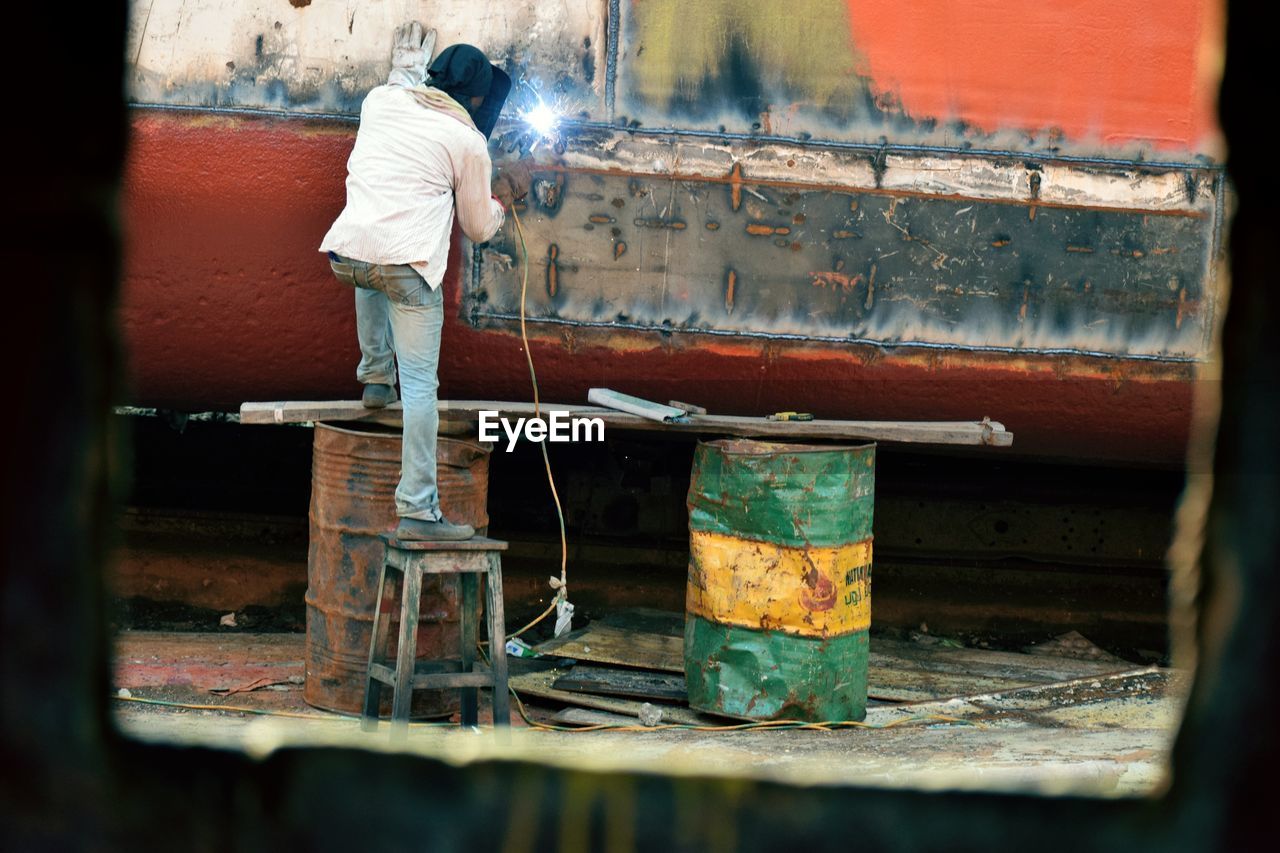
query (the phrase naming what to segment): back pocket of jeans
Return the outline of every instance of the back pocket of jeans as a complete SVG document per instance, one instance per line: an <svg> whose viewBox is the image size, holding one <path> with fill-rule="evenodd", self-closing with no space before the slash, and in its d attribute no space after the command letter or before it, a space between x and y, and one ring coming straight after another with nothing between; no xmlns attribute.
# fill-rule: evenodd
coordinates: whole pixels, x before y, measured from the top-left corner
<svg viewBox="0 0 1280 853"><path fill-rule="evenodd" d="M405 306L421 306L427 304L425 300L427 288L425 280L409 266L396 265L375 267L370 268L370 282L376 287L384 292L392 301Z"/></svg>
<svg viewBox="0 0 1280 853"><path fill-rule="evenodd" d="M332 272L340 282L349 286L358 286L354 275L354 268L352 264L339 261L335 261L331 260L330 263Z"/></svg>

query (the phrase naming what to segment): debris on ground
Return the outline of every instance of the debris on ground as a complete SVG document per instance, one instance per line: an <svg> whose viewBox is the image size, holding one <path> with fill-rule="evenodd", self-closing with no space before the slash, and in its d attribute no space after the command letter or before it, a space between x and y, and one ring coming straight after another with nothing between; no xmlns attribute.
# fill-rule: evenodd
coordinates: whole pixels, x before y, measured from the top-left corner
<svg viewBox="0 0 1280 853"><path fill-rule="evenodd" d="M935 646L960 649L965 647L965 644L959 640L949 637L928 634L916 631L912 631L908 634L910 641L918 645L929 646Z"/></svg>
<svg viewBox="0 0 1280 853"><path fill-rule="evenodd" d="M1105 651L1076 631L1070 631L1045 642L1026 647L1022 650L1027 654L1051 656L1091 661L1124 663L1123 659L1117 657Z"/></svg>
<svg viewBox="0 0 1280 853"><path fill-rule="evenodd" d="M537 653L524 641L518 638L511 638L506 640L505 644L506 654L511 657L524 658L536 657Z"/></svg>
<svg viewBox="0 0 1280 853"><path fill-rule="evenodd" d="M684 722L708 722L707 718L688 709L684 691L683 614L635 607L610 613L571 633L535 646L537 653L573 658L577 665L547 673L513 676L512 687L542 700L639 717L638 699L668 710L690 715ZM953 638L912 631L905 640L873 635L868 662L868 695L874 704L937 701L1105 675L1134 668L1132 664L1109 655L1100 658L1048 656L970 648Z"/></svg>
<svg viewBox="0 0 1280 853"><path fill-rule="evenodd" d="M274 679L263 677L237 687L216 687L209 690L210 694L224 696L250 692L263 689L289 689L303 685L305 680L303 676L297 675L291 675L282 679Z"/></svg>
<svg viewBox="0 0 1280 853"><path fill-rule="evenodd" d="M527 718L552 730L518 733L512 745L492 745L495 757L517 748L524 757L600 754L659 771L690 755L699 769L743 775L790 773L806 781L1021 789L1040 785L1092 794L1151 793L1162 783L1189 678L1176 670L1038 655L921 645L876 634L871 639L869 683L873 692L914 697L911 701L869 700L865 724L876 730L831 733L726 727L724 718L696 713L680 702L555 689L554 682L578 668L625 670L633 677L681 680L682 643L669 632L683 618L677 613L617 611L558 641L552 657L511 659L511 684L520 698L511 723L519 730ZM300 633L246 633L241 629L182 633L132 630L117 635L113 692L116 720L127 736L236 749L259 743L267 725L291 743L316 737L357 746L377 743L386 737L361 733L356 719L307 707L298 686L305 672L305 637ZM600 635L608 633L644 652L636 657L677 669L628 667L568 656L570 649L601 650ZM423 750L445 749L457 740L457 726L412 724L409 746ZM241 685L240 693L210 696L211 688ZM482 691L480 717L484 726L491 703ZM615 687L619 677L613 672L605 679ZM604 656L618 651L604 641Z"/></svg>
<svg viewBox="0 0 1280 853"><path fill-rule="evenodd" d="M663 720L663 713L662 709L648 702L641 704L639 719L642 725L649 727L657 726Z"/></svg>

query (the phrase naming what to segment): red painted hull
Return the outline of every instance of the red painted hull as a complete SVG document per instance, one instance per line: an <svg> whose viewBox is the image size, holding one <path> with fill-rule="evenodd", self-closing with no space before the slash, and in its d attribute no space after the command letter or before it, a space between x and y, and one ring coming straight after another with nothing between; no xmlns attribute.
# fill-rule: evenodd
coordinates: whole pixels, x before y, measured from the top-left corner
<svg viewBox="0 0 1280 853"><path fill-rule="evenodd" d="M352 294L333 279L317 245L344 202L345 162L354 138L354 126L302 120L234 118L140 110L133 114L133 136L125 180L126 267L121 315L130 362L131 403L192 409L233 408L245 400L354 398L360 390L353 375L357 359ZM761 414L782 409L805 410L826 417L905 419L971 419L989 415L1014 431L1020 454L1176 464L1183 456L1191 418L1193 366L1149 362L951 352L905 352L700 336L539 328L532 345L544 400L584 401L588 387L605 386L656 399L684 399L724 413ZM476 330L461 319L457 245L445 286L447 307L441 371L441 395L458 399L530 400L528 377L518 335L506 330Z"/></svg>

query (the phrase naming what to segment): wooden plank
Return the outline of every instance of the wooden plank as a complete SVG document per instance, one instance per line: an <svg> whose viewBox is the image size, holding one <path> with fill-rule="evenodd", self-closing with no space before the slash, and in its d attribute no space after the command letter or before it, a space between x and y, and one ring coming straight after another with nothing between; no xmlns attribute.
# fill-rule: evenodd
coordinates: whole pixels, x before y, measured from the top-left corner
<svg viewBox="0 0 1280 853"><path fill-rule="evenodd" d="M687 702L687 694L684 676L672 673L585 665L578 665L552 683L554 688L561 690L672 702Z"/></svg>
<svg viewBox="0 0 1280 853"><path fill-rule="evenodd" d="M958 649L877 638L872 641L869 659L869 692L880 698L901 701L924 701L946 697L1004 691L1017 688L1106 675L1133 668L1133 664L1123 661L1085 661L1066 658L1052 658L1016 653L967 648Z"/></svg>
<svg viewBox="0 0 1280 853"><path fill-rule="evenodd" d="M470 688L492 688L494 681L493 675L488 672L473 672L469 673L443 673L416 675L412 677L412 684L414 689L447 689Z"/></svg>
<svg viewBox="0 0 1280 853"><path fill-rule="evenodd" d="M596 622L586 628L571 632L562 637L545 642L536 647L539 653L611 665L679 673L684 674L683 637L630 630Z"/></svg>
<svg viewBox="0 0 1280 853"><path fill-rule="evenodd" d="M868 696L882 701L903 702L929 701L958 696L995 692L1023 687L1039 682L1029 678L1006 678L977 675L966 672L929 672L900 667L899 662L871 652L868 663Z"/></svg>
<svg viewBox="0 0 1280 853"><path fill-rule="evenodd" d="M1039 683L1049 683L1112 673L1132 669L1136 664L1121 660L1087 660L970 648L935 647L911 642L877 638L872 641L871 654L883 655L886 661L898 666L909 666L925 671L961 671L985 676L1009 678L1026 678Z"/></svg>
<svg viewBox="0 0 1280 853"><path fill-rule="evenodd" d="M386 543L402 550L413 551L451 552L456 551L504 551L508 549L508 542L477 535L465 540L446 541L442 540L421 540L399 539L390 534L383 534L380 538Z"/></svg>
<svg viewBox="0 0 1280 853"><path fill-rule="evenodd" d="M545 699L568 705L574 705L619 714L638 719L643 702L637 700L580 693L554 689L553 683L564 671L552 669L521 674L510 678L509 684L521 698L534 697ZM720 725L724 723L716 718L703 716L685 707L677 706L662 706L663 722L697 725Z"/></svg>
<svg viewBox="0 0 1280 853"><path fill-rule="evenodd" d="M601 407L548 403L541 405L542 416L561 411L572 417L599 417L607 428L787 439L813 438L923 444L1011 446L1014 435L996 421L864 421L816 419L808 422L770 421L763 417L719 415L689 415L689 423L661 423L638 416ZM322 421L372 422L397 427L402 426L402 409L399 401L383 409L366 409L357 401L243 402L240 412L241 424L311 423ZM476 432L479 411L497 411L501 417L526 418L534 415L533 403L497 401L439 401L441 434L463 434Z"/></svg>
<svg viewBox="0 0 1280 853"><path fill-rule="evenodd" d="M1129 662L1088 661L966 648L960 649L872 638L868 664L868 694L873 698L893 702L922 701L997 691L1080 678L1106 675L1133 667ZM587 662L683 674L683 614L636 610L619 612L579 630L539 646L539 650Z"/></svg>

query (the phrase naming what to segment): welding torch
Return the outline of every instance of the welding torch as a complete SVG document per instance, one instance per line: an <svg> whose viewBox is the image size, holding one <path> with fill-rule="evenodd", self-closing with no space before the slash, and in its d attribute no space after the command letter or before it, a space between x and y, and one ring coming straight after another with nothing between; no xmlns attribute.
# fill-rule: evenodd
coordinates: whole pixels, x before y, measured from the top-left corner
<svg viewBox="0 0 1280 853"><path fill-rule="evenodd" d="M518 151L521 158L528 157L539 147L550 147L558 153L563 153L564 147L561 131L561 113L535 94L533 104L527 108L517 109L517 121L499 137L499 147L507 153L514 153Z"/></svg>

